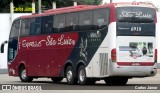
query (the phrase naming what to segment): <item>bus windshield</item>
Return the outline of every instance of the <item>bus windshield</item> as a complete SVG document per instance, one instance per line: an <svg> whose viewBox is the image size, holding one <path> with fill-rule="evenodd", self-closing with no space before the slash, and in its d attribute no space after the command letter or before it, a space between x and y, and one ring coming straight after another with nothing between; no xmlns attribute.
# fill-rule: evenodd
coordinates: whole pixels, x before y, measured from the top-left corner
<svg viewBox="0 0 160 93"><path fill-rule="evenodd" d="M124 22L139 23L147 23L154 22L155 16L155 10L153 8L141 7L117 7L116 9L117 21L120 22Z"/></svg>

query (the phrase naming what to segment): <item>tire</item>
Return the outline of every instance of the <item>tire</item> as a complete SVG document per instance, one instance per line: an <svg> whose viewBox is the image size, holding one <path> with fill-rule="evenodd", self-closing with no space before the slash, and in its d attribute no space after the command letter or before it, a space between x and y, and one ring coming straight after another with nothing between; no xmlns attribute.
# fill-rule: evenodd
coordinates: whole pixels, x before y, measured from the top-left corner
<svg viewBox="0 0 160 93"><path fill-rule="evenodd" d="M95 84L96 80L91 78L87 78L86 75L85 66L83 65L81 65L78 70L78 80L80 85L86 85L84 84L91 85Z"/></svg>
<svg viewBox="0 0 160 93"><path fill-rule="evenodd" d="M26 71L25 67L21 67L19 73L20 80L23 82L31 82L33 79L33 77L30 77L26 75Z"/></svg>
<svg viewBox="0 0 160 93"><path fill-rule="evenodd" d="M128 78L126 77L109 77L105 78L104 82L105 81L107 85L126 85L127 81L128 83Z"/></svg>
<svg viewBox="0 0 160 93"><path fill-rule="evenodd" d="M81 65L78 70L78 80L80 85L85 85L87 82L86 73L84 65Z"/></svg>
<svg viewBox="0 0 160 93"><path fill-rule="evenodd" d="M62 81L64 79L61 77L51 77L51 79L54 83L58 83Z"/></svg>
<svg viewBox="0 0 160 93"><path fill-rule="evenodd" d="M66 70L66 77L67 83L71 85L76 84L77 84L77 77L76 79L74 68L73 70L72 66L68 66Z"/></svg>

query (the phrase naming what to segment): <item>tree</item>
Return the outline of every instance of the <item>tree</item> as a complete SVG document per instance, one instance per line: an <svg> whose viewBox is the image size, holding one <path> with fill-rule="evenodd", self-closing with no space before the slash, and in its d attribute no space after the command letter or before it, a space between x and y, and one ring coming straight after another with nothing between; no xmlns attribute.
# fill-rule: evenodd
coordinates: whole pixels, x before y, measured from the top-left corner
<svg viewBox="0 0 160 93"><path fill-rule="evenodd" d="M55 1L57 6L57 8L71 6L73 6L73 1L77 1L79 3L77 4L93 5L97 5L101 4L102 0L46 0L42 0L42 9L44 8L45 10L53 8L52 7L52 3ZM9 9L10 5L10 2L13 1L15 7L31 7L31 4L33 0L0 0L0 13L9 13L10 11L10 7ZM38 11L38 0L34 0L35 2L36 7L36 11Z"/></svg>
<svg viewBox="0 0 160 93"><path fill-rule="evenodd" d="M100 5L102 2L102 0L79 0L78 3L80 4L93 5Z"/></svg>
<svg viewBox="0 0 160 93"><path fill-rule="evenodd" d="M5 13L10 12L10 7L9 9L10 6L10 2L13 0L0 0L0 13Z"/></svg>

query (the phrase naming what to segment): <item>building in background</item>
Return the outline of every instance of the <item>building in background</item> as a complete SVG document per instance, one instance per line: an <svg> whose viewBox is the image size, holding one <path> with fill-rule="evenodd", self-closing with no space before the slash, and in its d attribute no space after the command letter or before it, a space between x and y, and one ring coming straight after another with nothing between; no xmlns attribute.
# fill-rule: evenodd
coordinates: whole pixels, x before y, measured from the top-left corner
<svg viewBox="0 0 160 93"><path fill-rule="evenodd" d="M30 15L33 10L35 9L35 7L34 9L35 5L31 7L24 7L26 8L22 7L14 7L12 2L11 4L10 2L10 13L0 13L0 21L1 19L0 24L0 44L1 44L5 41L7 40L8 41L10 30L12 23L12 21L20 16L26 15ZM2 73L6 73L7 71L7 47L8 47L6 44L4 53L0 53L0 74ZM23 11L29 11L30 13L23 13ZM15 12L21 12L19 13L13 13Z"/></svg>
<svg viewBox="0 0 160 93"><path fill-rule="evenodd" d="M1 19L0 24L0 43L1 45L3 41L8 40L9 35L10 31L11 24L12 24L10 20L10 13L0 13L0 21ZM7 69L7 46L5 46L5 51L2 55L2 53L0 53L0 69ZM14 14L13 15L13 20L18 17L24 15L29 15L32 13L16 13Z"/></svg>

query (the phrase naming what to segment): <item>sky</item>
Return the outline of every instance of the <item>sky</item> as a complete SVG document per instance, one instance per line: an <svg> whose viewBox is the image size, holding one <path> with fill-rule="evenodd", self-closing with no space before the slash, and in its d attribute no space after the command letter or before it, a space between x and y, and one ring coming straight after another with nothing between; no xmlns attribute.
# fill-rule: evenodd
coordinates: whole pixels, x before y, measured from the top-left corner
<svg viewBox="0 0 160 93"><path fill-rule="evenodd" d="M134 2L132 1L143 2L147 1L151 2L156 6L160 6L159 4L160 0L112 0L112 2ZM111 1L109 0L103 0L103 2L105 2L109 3ZM158 1L159 1L159 2L158 3Z"/></svg>

